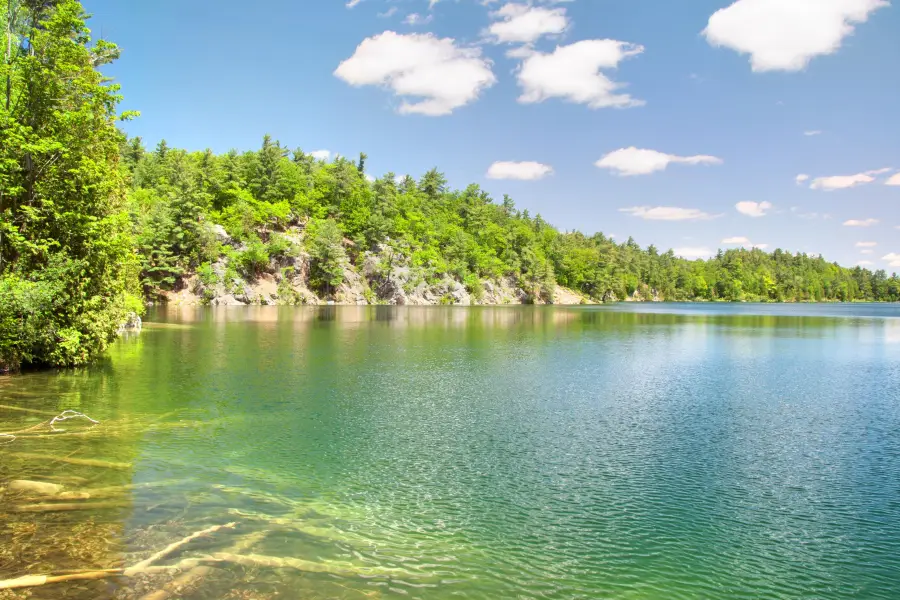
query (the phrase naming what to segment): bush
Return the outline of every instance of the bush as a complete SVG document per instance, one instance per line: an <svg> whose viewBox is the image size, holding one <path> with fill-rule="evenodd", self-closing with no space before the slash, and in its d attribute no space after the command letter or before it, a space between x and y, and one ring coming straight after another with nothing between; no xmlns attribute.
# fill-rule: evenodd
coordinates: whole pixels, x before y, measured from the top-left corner
<svg viewBox="0 0 900 600"><path fill-rule="evenodd" d="M235 257L239 269L248 277L254 277L265 271L269 265L269 248L257 237L253 237L247 244L245 250L237 253Z"/></svg>
<svg viewBox="0 0 900 600"><path fill-rule="evenodd" d="M120 302L110 302L89 277L85 262L55 255L44 270L27 278L14 274L7 274L0 278L0 370L18 370L22 365L43 364L66 366L84 365L103 353L115 336L119 325L125 321L129 312L142 313L142 307L139 298L125 294L119 297Z"/></svg>

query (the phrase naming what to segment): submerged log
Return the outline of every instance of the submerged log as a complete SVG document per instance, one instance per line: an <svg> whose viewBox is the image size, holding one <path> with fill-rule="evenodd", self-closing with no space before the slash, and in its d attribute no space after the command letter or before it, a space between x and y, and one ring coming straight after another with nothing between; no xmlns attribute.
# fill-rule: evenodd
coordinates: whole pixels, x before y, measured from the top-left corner
<svg viewBox="0 0 900 600"><path fill-rule="evenodd" d="M125 575L129 577L141 572L144 569L175 552L192 541L198 538L210 535L222 529L232 529L237 525L236 521L222 525L214 526L194 533L178 541L171 544L162 550L156 553L144 560L125 570Z"/></svg>
<svg viewBox="0 0 900 600"><path fill-rule="evenodd" d="M74 465L125 470L132 469L132 463L106 461L93 459L85 459L66 457L58 457L50 455L22 452L18 452L11 455L21 458L36 460L44 460L50 462L61 462Z"/></svg>
<svg viewBox="0 0 900 600"><path fill-rule="evenodd" d="M195 584L214 570L209 566L201 565L199 559L188 559L179 563L175 567L181 569L190 566L191 568L183 573L160 589L143 596L139 600L166 600L180 593L182 589ZM242 537L228 549L229 552L240 553L247 551L260 542L268 535L269 531L258 531Z"/></svg>
<svg viewBox="0 0 900 600"><path fill-rule="evenodd" d="M96 580L111 577L120 574L122 570L99 570L97 571L87 571L57 575L30 575L21 577L14 579L0 581L0 590L5 589L16 589L41 586L48 584L82 580Z"/></svg>
<svg viewBox="0 0 900 600"><path fill-rule="evenodd" d="M400 568L380 567L359 567L347 564L316 562L288 557L278 557L253 554L241 554L221 552L199 560L212 563L221 562L259 568L287 568L309 573L323 573L347 577L375 577L416 576L411 572Z"/></svg>
<svg viewBox="0 0 900 600"><path fill-rule="evenodd" d="M8 484L7 489L15 492L30 493L45 496L55 496L59 494L63 491L63 486L58 484L26 480L14 480Z"/></svg>
<svg viewBox="0 0 900 600"><path fill-rule="evenodd" d="M11 512L59 512L89 510L97 510L128 507L132 505L129 501L109 501L108 502L60 503L43 503L20 505L15 505L10 508Z"/></svg>
<svg viewBox="0 0 900 600"><path fill-rule="evenodd" d="M55 412L33 409L13 406L2 404L0 404L0 409L7 410L37 414L41 415L46 416L54 417L60 413Z"/></svg>

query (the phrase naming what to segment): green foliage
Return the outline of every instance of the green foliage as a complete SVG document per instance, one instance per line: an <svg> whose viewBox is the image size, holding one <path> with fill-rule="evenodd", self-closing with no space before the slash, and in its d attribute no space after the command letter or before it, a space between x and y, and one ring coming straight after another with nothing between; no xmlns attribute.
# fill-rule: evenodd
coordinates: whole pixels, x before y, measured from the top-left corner
<svg viewBox="0 0 900 600"><path fill-rule="evenodd" d="M281 278L278 284L277 290L279 303L287 305L295 305L302 304L302 298L292 285L292 281L295 275L295 271L294 267L286 267L281 270Z"/></svg>
<svg viewBox="0 0 900 600"><path fill-rule="evenodd" d="M122 137L114 123L130 115L117 116L118 86L110 84L96 68L117 58L118 49L104 40L92 45L81 4L75 0L60 0L53 2L3 3L2 14L12 7L11 29L0 34L1 47L22 49L8 54L0 67L0 80L9 81L0 101L0 299L0 368L17 368L22 364L78 365L86 363L103 352L135 303L132 299L138 295L138 273L125 204L124 169L119 166Z"/></svg>
<svg viewBox="0 0 900 600"><path fill-rule="evenodd" d="M310 221L308 226L307 241L308 249L311 259L311 271L310 278L312 285L327 292L332 291L344 281L344 271L349 261L343 246L343 235L336 222L332 219Z"/></svg>
<svg viewBox="0 0 900 600"><path fill-rule="evenodd" d="M269 264L269 248L259 238L254 236L248 241L244 250L237 253L233 259L240 269L243 274L251 278L255 277L265 271Z"/></svg>

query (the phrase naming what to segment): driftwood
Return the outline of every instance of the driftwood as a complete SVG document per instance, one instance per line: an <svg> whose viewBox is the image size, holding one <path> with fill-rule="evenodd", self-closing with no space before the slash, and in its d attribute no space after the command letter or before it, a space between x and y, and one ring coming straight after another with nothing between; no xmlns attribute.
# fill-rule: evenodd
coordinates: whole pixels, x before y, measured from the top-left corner
<svg viewBox="0 0 900 600"><path fill-rule="evenodd" d="M107 501L109 502L59 503L43 503L20 505L15 505L10 508L11 512L58 512L88 510L95 510L115 508L121 508L131 506L131 503L126 501Z"/></svg>
<svg viewBox="0 0 900 600"><path fill-rule="evenodd" d="M166 600L180 593L182 589L196 583L213 571L210 566L202 565L198 559L188 559L179 563L175 567L181 569L191 567L161 589L142 596L139 600ZM229 552L240 553L247 551L260 542L268 535L269 531L258 531L242 537L233 545L229 548Z"/></svg>
<svg viewBox="0 0 900 600"><path fill-rule="evenodd" d="M55 417L58 413L54 412L32 409L0 404L0 409L29 413L42 415L47 416Z"/></svg>
<svg viewBox="0 0 900 600"><path fill-rule="evenodd" d="M8 484L7 489L11 491L26 493L31 493L43 496L56 496L63 492L63 486L58 484L26 480L14 480Z"/></svg>
<svg viewBox="0 0 900 600"><path fill-rule="evenodd" d="M43 575L33 575L25 576L14 579L0 581L0 590L5 589L15 589L40 586L48 584L81 580L93 580L111 577L121 573L121 570L100 570L96 571L86 571L75 573L71 573L53 576Z"/></svg>
<svg viewBox="0 0 900 600"><path fill-rule="evenodd" d="M12 455L22 458L37 460L45 460L49 462L61 462L75 465L125 470L132 469L132 463L115 462L92 459L85 459L66 457L58 457L42 454L17 452Z"/></svg>
<svg viewBox="0 0 900 600"><path fill-rule="evenodd" d="M125 575L130 577L175 552L192 541L198 538L210 535L222 529L233 529L236 525L235 521L227 524L214 526L194 533L178 541L171 544L162 550L156 553L144 560L125 570Z"/></svg>
<svg viewBox="0 0 900 600"><path fill-rule="evenodd" d="M400 568L378 567L357 567L349 564L321 563L294 558L220 552L201 559L201 562L213 564L222 562L252 567L271 568L287 568L308 573L324 573L346 577L373 577L410 576L415 577L414 573Z"/></svg>

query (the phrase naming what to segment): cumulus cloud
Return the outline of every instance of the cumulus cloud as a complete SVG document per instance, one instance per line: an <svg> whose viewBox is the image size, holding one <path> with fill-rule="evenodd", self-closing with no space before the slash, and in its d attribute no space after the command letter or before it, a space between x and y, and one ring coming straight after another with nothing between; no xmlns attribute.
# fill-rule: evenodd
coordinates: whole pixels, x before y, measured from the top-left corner
<svg viewBox="0 0 900 600"><path fill-rule="evenodd" d="M887 262L889 266L894 267L900 267L900 254L896 253L890 253L886 255L881 259Z"/></svg>
<svg viewBox="0 0 900 600"><path fill-rule="evenodd" d="M803 183L810 179L810 176L806 174L800 174L796 176L795 181L798 185Z"/></svg>
<svg viewBox="0 0 900 600"><path fill-rule="evenodd" d="M855 246L858 248L870 248L875 247L879 244L877 242L861 241L857 242Z"/></svg>
<svg viewBox="0 0 900 600"><path fill-rule="evenodd" d="M874 264L872 261L865 260L861 260L856 263L857 266L864 267L870 266Z"/></svg>
<svg viewBox="0 0 900 600"><path fill-rule="evenodd" d="M618 209L622 212L647 220L678 221L687 221L708 220L716 218L722 215L713 215L705 212L699 209L672 207L651 207L641 206Z"/></svg>
<svg viewBox="0 0 900 600"><path fill-rule="evenodd" d="M900 186L900 173L897 173L888 179L885 183L886 185L893 186Z"/></svg>
<svg viewBox="0 0 900 600"><path fill-rule="evenodd" d="M722 244L737 245L745 245L750 244L750 240L746 237L739 236L737 237L732 237L726 238L721 241Z"/></svg>
<svg viewBox="0 0 900 600"><path fill-rule="evenodd" d="M820 177L812 180L810 188L815 190L832 191L840 189L846 189L874 182L875 176L883 174L890 171L892 169L887 168L863 172L853 175L845 175L824 177Z"/></svg>
<svg viewBox="0 0 900 600"><path fill-rule="evenodd" d="M493 179L537 180L553 173L552 167L548 165L532 161L515 162L509 161L500 161L492 163L487 173L487 177Z"/></svg>
<svg viewBox="0 0 900 600"><path fill-rule="evenodd" d="M312 157L318 160L325 160L329 159L331 155L331 151L323 149L324 150L316 150L310 153Z"/></svg>
<svg viewBox="0 0 900 600"><path fill-rule="evenodd" d="M623 85L613 81L600 71L604 69L615 69L624 59L641 54L645 49L641 46L609 39L580 41L567 46L559 46L551 53L532 52L525 56L517 74L522 93L518 99L519 103L539 103L551 98L560 98L573 103L584 104L593 109L610 107L621 108L640 106L645 102L632 98L629 94L617 93Z"/></svg>
<svg viewBox="0 0 900 600"><path fill-rule="evenodd" d="M766 201L762 202L744 201L737 203L735 206L736 210L742 214L752 217L762 217L766 215L769 210L774 207L771 203Z"/></svg>
<svg viewBox="0 0 900 600"><path fill-rule="evenodd" d="M498 20L490 25L487 33L495 41L499 43L516 43L531 44L546 35L557 35L562 33L569 27L569 20L565 8L549 8L509 2L491 15Z"/></svg>
<svg viewBox="0 0 900 600"><path fill-rule="evenodd" d="M754 244L751 246L755 249L763 250L767 249L769 245L767 244Z"/></svg>
<svg viewBox="0 0 900 600"><path fill-rule="evenodd" d="M707 258L709 258L715 253L707 247L682 247L680 248L675 248L673 251L675 255L689 260L693 260Z"/></svg>
<svg viewBox="0 0 900 600"><path fill-rule="evenodd" d="M350 58L342 62L334 72L335 76L354 86L378 85L386 87L403 99L399 109L400 114L420 114L430 116L446 115L476 100L482 91L494 85L496 79L491 69L491 62L483 57L480 48L461 47L451 38L438 38L431 34L399 34L392 31L387 32L365 39Z"/></svg>
<svg viewBox="0 0 900 600"><path fill-rule="evenodd" d="M808 137L821 135L823 132L820 130L807 130L809 131L804 131L804 136Z"/></svg>
<svg viewBox="0 0 900 600"><path fill-rule="evenodd" d="M716 157L707 155L679 156L646 149L639 149L635 147L629 147L616 150L607 154L595 163L597 167L611 170L622 176L645 175L664 170L672 163L694 165L715 165L722 164L722 160Z"/></svg>
<svg viewBox="0 0 900 600"><path fill-rule="evenodd" d="M753 71L759 72L779 70L786 71L802 71L815 56L832 54L840 48L844 38L853 33L855 24L864 23L875 10L889 6L888 0L738 0L732 4L713 13L703 34L711 45L727 47L742 54L749 54Z"/></svg>
<svg viewBox="0 0 900 600"><path fill-rule="evenodd" d="M848 220L843 223L844 226L855 227L867 227L875 225L879 223L879 220L874 218L867 218L865 219L854 219Z"/></svg>

